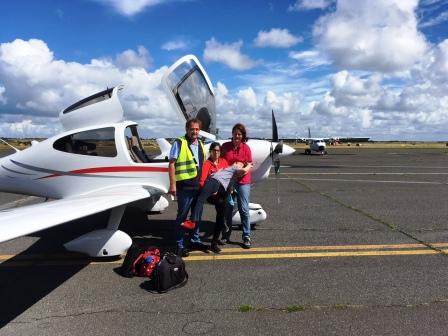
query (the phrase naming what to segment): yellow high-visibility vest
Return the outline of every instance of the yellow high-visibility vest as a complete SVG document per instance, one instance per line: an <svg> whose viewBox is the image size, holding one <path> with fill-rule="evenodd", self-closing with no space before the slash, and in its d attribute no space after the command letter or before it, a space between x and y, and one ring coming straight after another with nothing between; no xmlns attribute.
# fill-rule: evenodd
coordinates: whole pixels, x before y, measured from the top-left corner
<svg viewBox="0 0 448 336"><path fill-rule="evenodd" d="M175 175L176 181L181 181L195 178L198 173L198 167L199 161L197 164L192 153L189 147L188 142L185 137L180 137L179 140L181 141L179 155L175 163ZM202 141L198 140L204 159L205 157L205 150ZM199 151L199 155L201 154Z"/></svg>

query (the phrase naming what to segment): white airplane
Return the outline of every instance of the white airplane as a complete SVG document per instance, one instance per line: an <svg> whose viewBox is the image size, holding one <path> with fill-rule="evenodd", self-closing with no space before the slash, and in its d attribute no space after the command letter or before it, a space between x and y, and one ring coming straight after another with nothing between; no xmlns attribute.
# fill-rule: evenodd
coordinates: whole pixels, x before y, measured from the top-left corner
<svg viewBox="0 0 448 336"><path fill-rule="evenodd" d="M308 138L303 138L302 140L306 141L309 147L310 148L306 148L304 153L307 155L317 154L318 155L323 155L327 154L326 147L326 143L324 138L312 138L310 128L308 128Z"/></svg>
<svg viewBox="0 0 448 336"><path fill-rule="evenodd" d="M139 206L146 210L162 211L169 203L162 195L167 193L169 187L167 154L170 147L168 141L159 139L162 155L152 158L146 154L140 140L136 123L125 119L119 96L122 85L100 92L81 100L61 111L59 118L66 131L41 142L33 142L31 147L0 159L0 191L45 197L55 200L38 204L0 211L0 243L107 210L111 210L106 228L94 230L64 244L66 250L79 252L95 257L122 255L133 242L129 236L118 229L125 207L131 204ZM170 100L184 118L197 117L202 121L206 135L212 138L215 130L215 102L213 90L209 79L196 57L189 55L182 58L170 67L162 80L169 93ZM254 162L253 181L257 182L268 177L274 155L272 149L281 145L260 140L249 140ZM289 155L295 151L290 147L283 144L281 155Z"/></svg>
<svg viewBox="0 0 448 336"><path fill-rule="evenodd" d="M310 147L305 149L305 154L308 155L316 154L319 155L323 155L327 154L326 148L326 144L324 140L325 139L317 138L307 138L306 140L309 146Z"/></svg>

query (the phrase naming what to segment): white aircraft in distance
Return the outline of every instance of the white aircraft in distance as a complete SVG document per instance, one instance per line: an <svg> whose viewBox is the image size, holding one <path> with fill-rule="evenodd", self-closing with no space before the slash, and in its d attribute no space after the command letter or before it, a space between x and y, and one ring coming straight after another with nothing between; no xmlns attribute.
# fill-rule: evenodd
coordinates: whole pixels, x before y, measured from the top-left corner
<svg viewBox="0 0 448 336"><path fill-rule="evenodd" d="M66 250L79 252L95 257L116 256L124 253L132 243L131 237L118 229L126 205L136 205L146 210L160 211L168 206L168 202L162 195L167 193L169 187L167 154L170 146L166 140L159 139L163 155L150 158L144 151L135 122L124 120L124 114L118 95L123 87L118 86L100 92L81 100L61 111L59 118L66 131L41 142L35 142L28 148L0 159L0 191L39 196L55 200L38 204L0 211L0 243L9 240L107 210L111 210L106 228L97 229L64 244ZM215 99L210 80L196 57L189 55L182 58L170 67L162 80L169 93L170 100L185 118L197 117L202 120L205 135L212 138L215 131ZM253 177L254 182L267 178L275 155L288 155L295 152L290 146L259 140L250 140L249 145L252 151L254 164ZM267 218L261 208L250 214Z"/></svg>
<svg viewBox="0 0 448 336"><path fill-rule="evenodd" d="M308 138L298 138L299 140L307 142L310 148L305 149L305 154L309 155L314 154L322 155L327 154L326 148L327 142L331 145L336 145L342 143L342 142L350 144L350 142L365 142L369 141L370 137L336 137L336 136L325 138L312 138L311 135L310 128L308 128Z"/></svg>
<svg viewBox="0 0 448 336"><path fill-rule="evenodd" d="M323 155L327 154L326 147L326 143L324 138L312 138L311 135L310 128L308 128L308 138L303 138L302 140L306 141L310 148L306 148L304 153L307 155L315 154L319 155Z"/></svg>

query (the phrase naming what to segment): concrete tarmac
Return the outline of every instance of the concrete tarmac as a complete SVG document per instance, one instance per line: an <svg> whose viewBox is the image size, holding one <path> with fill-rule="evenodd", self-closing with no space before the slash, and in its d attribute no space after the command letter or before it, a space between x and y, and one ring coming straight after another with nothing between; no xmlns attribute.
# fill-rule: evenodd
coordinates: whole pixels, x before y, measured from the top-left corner
<svg viewBox="0 0 448 336"><path fill-rule="evenodd" d="M222 254L195 252L185 259L190 278L186 286L164 294L151 294L140 287L145 278L123 278L115 272L122 260L97 261L65 252L61 244L86 232L105 225L108 215L104 213L0 244L0 335L274 335L446 335L448 316L448 151L417 149L330 149L328 156L307 156L299 154L283 159L281 173L253 187L250 201L262 204L269 217L252 232L253 247L250 251L241 249L241 231L236 227L232 237L234 243L224 246ZM166 248L170 248L176 207L175 202L162 214L147 216L135 209L127 209L121 228L137 240ZM0 193L0 210L42 201L38 198ZM213 208L205 207L203 227L204 242L209 242L213 227Z"/></svg>

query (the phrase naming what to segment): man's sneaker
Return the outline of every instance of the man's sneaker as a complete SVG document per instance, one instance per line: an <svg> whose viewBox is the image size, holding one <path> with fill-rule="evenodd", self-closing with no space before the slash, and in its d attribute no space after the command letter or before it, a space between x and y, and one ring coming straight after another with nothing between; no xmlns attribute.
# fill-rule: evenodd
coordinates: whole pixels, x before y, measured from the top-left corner
<svg viewBox="0 0 448 336"><path fill-rule="evenodd" d="M251 247L251 242L249 237L245 237L243 240L243 248L248 249L252 248Z"/></svg>
<svg viewBox="0 0 448 336"><path fill-rule="evenodd" d="M189 250L184 248L177 248L175 254L179 256L180 257L184 258L189 256Z"/></svg>
<svg viewBox="0 0 448 336"><path fill-rule="evenodd" d="M221 248L219 248L218 243L217 245L217 241L216 243L212 243L210 249L213 252L217 254L219 254L221 252Z"/></svg>
<svg viewBox="0 0 448 336"><path fill-rule="evenodd" d="M181 223L181 227L183 227L185 229L189 230L193 230L195 228L196 224L196 223L190 220L185 220L185 221Z"/></svg>

